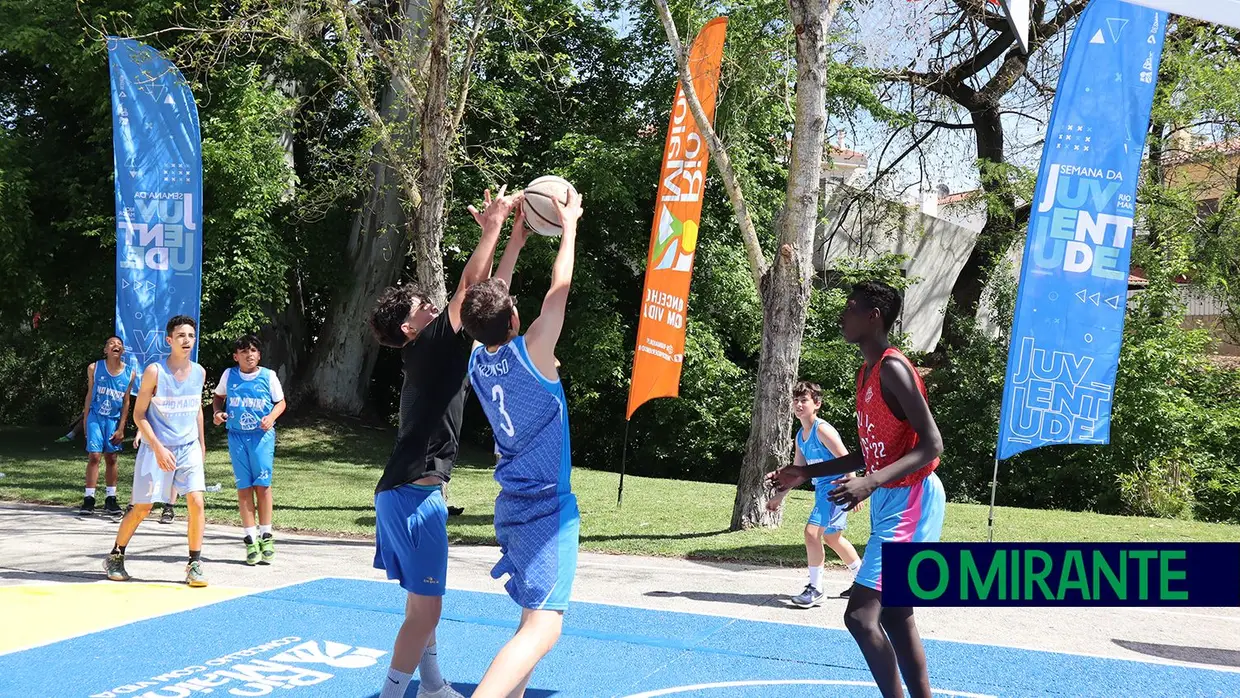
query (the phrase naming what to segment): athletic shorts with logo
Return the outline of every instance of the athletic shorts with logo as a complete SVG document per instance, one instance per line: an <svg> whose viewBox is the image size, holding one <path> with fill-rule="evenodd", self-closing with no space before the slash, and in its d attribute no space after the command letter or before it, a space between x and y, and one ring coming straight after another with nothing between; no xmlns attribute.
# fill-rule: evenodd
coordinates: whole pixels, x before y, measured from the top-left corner
<svg viewBox="0 0 1240 698"><path fill-rule="evenodd" d="M375 495L376 525L376 549L373 566L385 571L388 579L397 580L402 588L411 593L427 596L443 596L446 588L446 575L448 562L447 509L439 486L407 484L396 488L381 491Z"/></svg>
<svg viewBox="0 0 1240 698"><path fill-rule="evenodd" d="M122 451L124 439L119 443L113 443L111 439L119 425L119 416L109 417L97 415L93 412L88 412L86 419L86 453L116 453Z"/></svg>
<svg viewBox="0 0 1240 698"><path fill-rule="evenodd" d="M828 498L829 493L837 486L831 483L837 477L825 477L821 478L814 478L814 505L807 524L823 528L825 533L838 533L845 530L847 521L847 512L845 508L832 503Z"/></svg>
<svg viewBox="0 0 1240 698"><path fill-rule="evenodd" d="M146 504L160 502L173 502L175 494L184 495L193 492L205 491L205 480L201 445L195 441L190 443L169 448L176 462L175 471L165 471L160 468L153 450L144 442L140 445L136 458L131 502L137 504Z"/></svg>
<svg viewBox="0 0 1240 698"><path fill-rule="evenodd" d="M882 544L888 542L937 542L940 538L946 507L945 493L941 482L935 473L930 473L925 479L910 487L877 488L870 497L871 513L871 533L860 569L855 580L857 584L879 591L882 589Z"/></svg>
<svg viewBox="0 0 1240 698"><path fill-rule="evenodd" d="M229 452L236 483L236 489L241 490L256 486L270 487L272 482L276 437L275 428L264 431L228 431Z"/></svg>

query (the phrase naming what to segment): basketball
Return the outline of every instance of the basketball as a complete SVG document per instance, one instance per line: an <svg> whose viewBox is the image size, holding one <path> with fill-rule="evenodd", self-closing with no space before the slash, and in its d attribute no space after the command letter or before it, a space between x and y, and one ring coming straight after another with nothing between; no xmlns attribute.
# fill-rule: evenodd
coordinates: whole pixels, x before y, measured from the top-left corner
<svg viewBox="0 0 1240 698"><path fill-rule="evenodd" d="M557 237L562 234L557 204L567 204L570 191L575 192L573 185L566 180L557 176L547 175L533 180L524 190L522 208L527 228L535 233L546 236Z"/></svg>

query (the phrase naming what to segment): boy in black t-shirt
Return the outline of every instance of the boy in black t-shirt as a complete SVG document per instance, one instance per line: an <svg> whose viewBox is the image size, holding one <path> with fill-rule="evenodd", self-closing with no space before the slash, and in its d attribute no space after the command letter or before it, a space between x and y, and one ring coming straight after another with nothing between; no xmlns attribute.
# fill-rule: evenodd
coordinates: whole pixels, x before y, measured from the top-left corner
<svg viewBox="0 0 1240 698"><path fill-rule="evenodd" d="M440 488L449 481L457 453L472 340L461 329L460 308L467 288L490 277L493 258L502 226L520 199L520 194L506 195L503 187L493 200L488 189L482 213L470 205L469 210L483 231L444 313L413 285L388 288L380 296L368 321L380 344L401 350L403 370L398 438L376 489L376 551L374 564L408 591L405 619L395 641L390 668L378 698L402 698L416 666L419 672L418 698L454 698L460 696L439 674L434 632L440 617L446 582L448 544L446 528L447 509Z"/></svg>

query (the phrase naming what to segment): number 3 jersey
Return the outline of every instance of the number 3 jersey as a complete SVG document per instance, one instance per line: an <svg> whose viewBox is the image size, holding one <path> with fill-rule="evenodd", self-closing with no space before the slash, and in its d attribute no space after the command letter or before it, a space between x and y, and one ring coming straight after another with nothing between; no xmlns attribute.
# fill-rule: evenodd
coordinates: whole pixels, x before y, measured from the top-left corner
<svg viewBox="0 0 1240 698"><path fill-rule="evenodd" d="M513 496L523 499L553 498L570 493L571 456L567 408L563 388L558 376L553 380L541 374L532 362L523 337L518 337L492 352L479 344L470 357L469 378L492 427L500 459L496 467L495 479L501 486L501 497L496 506L496 518L512 520L512 517L537 516L536 512L501 511L506 503L525 508L532 503L502 502Z"/></svg>

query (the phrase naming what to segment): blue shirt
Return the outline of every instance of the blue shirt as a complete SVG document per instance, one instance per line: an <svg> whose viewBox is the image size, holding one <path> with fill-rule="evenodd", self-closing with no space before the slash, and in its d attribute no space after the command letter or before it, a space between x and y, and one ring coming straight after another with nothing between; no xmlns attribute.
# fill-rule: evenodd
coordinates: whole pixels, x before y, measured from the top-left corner
<svg viewBox="0 0 1240 698"><path fill-rule="evenodd" d="M284 399L282 388L277 376L271 369L260 367L254 373L246 374L235 368L225 369L214 394L225 398L227 417L226 428L231 432L260 432L260 421L272 412L276 403Z"/></svg>
<svg viewBox="0 0 1240 698"><path fill-rule="evenodd" d="M818 432L819 427L825 421L815 418L808 438L803 440L802 437L803 429L798 429L796 437L796 445L808 465L833 460L835 456L820 439ZM816 488L837 478L838 476L812 478Z"/></svg>
<svg viewBox="0 0 1240 698"><path fill-rule="evenodd" d="M106 360L100 360L95 363L95 368L93 380L93 390L89 411L97 416L113 418L119 417L123 404L134 370L130 365L123 365L120 375L114 376L108 370Z"/></svg>
<svg viewBox="0 0 1240 698"><path fill-rule="evenodd" d="M492 427L500 460L496 467L495 479L501 486L501 496L537 497L570 494L571 453L566 400L559 377L552 380L541 374L531 360L523 337L518 337L491 353L485 346L477 346L470 357L469 378ZM509 514L520 515L497 502L496 519L506 519Z"/></svg>
<svg viewBox="0 0 1240 698"><path fill-rule="evenodd" d="M198 441L198 418L201 413L203 396L202 392L205 380L205 371L202 366L194 362L190 362L189 374L184 381L178 382L168 368L165 358L152 364L158 369L157 384L146 417L159 443L169 448Z"/></svg>

